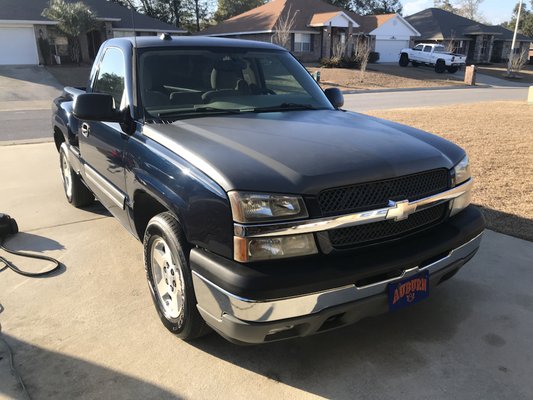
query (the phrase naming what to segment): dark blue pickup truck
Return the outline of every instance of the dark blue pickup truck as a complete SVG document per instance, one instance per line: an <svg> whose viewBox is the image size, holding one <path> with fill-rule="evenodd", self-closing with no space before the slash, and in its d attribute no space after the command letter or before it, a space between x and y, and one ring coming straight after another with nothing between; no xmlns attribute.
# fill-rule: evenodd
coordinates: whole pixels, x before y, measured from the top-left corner
<svg viewBox="0 0 533 400"><path fill-rule="evenodd" d="M408 306L426 298L435 286L453 276L477 252L485 224L479 211L470 204L472 183L468 159L463 149L443 139L406 126L342 110L343 96L336 88L324 91L289 52L272 44L228 39L162 37L116 38L104 43L97 57L86 89L67 88L54 102L53 125L66 196L71 205L82 208L97 199L144 245L145 266L150 292L164 326L183 339L194 339L213 329L236 343L260 343L314 334L347 325L369 316Z"/></svg>

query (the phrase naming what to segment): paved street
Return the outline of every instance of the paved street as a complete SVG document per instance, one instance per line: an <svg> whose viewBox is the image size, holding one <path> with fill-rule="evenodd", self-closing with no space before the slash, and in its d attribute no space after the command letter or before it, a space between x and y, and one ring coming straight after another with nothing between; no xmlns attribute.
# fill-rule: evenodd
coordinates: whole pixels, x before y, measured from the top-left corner
<svg viewBox="0 0 533 400"><path fill-rule="evenodd" d="M15 351L16 363L34 399L168 399L173 398L224 399L267 399L357 398L374 399L532 399L533 383L530 376L533 357L533 297L531 293L533 244L487 231L480 254L451 281L432 292L430 299L410 309L366 320L348 328L308 338L253 347L237 347L214 335L192 343L185 343L175 338L162 327L153 308L144 275L141 245L99 207L80 211L68 205L62 192L56 151L52 143L18 146L0 146L0 180L3 194L0 198L0 210L16 217L23 232L7 243L11 248L37 251L60 258L66 268L61 274L44 279L28 279L6 270L0 272L0 303L4 310L0 315L3 335ZM8 370L6 350L0 342L0 398L23 398ZM20 266L42 269L44 265L16 259Z"/></svg>
<svg viewBox="0 0 533 400"><path fill-rule="evenodd" d="M18 66L12 67L0 66L0 141L13 141L43 139L52 137L50 125L51 111L51 101L61 93L61 86L43 67L29 67Z"/></svg>

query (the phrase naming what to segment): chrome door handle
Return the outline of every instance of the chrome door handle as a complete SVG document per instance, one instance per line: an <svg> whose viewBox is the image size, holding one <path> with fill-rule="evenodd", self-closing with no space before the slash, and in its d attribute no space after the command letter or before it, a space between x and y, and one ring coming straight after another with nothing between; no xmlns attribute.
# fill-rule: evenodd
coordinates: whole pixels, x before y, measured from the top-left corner
<svg viewBox="0 0 533 400"><path fill-rule="evenodd" d="M86 137L88 137L90 133L90 127L88 123L82 123L81 128L81 133Z"/></svg>

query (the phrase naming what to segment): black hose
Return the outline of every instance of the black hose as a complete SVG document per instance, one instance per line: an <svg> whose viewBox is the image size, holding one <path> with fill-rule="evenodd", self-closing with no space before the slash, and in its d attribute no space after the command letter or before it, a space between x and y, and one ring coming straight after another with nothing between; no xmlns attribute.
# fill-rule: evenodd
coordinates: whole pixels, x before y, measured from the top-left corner
<svg viewBox="0 0 533 400"><path fill-rule="evenodd" d="M55 265L54 267L46 271L42 272L28 272L20 269L11 262L4 258L5 257L0 256L0 262L4 263L6 267L10 268L13 271L18 274L28 277L42 277L53 273L61 267L61 263L57 260L51 257L12 250L5 247L4 246L3 240L0 240L0 248L10 254L18 256L41 260L45 261L49 261Z"/></svg>

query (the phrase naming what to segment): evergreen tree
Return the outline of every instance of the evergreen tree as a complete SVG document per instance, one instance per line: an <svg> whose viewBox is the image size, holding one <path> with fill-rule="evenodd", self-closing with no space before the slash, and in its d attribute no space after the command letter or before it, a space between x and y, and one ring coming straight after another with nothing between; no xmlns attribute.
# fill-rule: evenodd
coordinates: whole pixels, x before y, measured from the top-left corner
<svg viewBox="0 0 533 400"><path fill-rule="evenodd" d="M260 6L266 3L266 0L218 0L218 6L216 11L214 15L215 20L220 22L245 12L252 9Z"/></svg>

